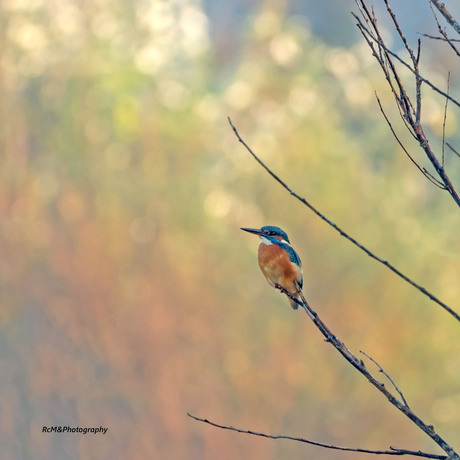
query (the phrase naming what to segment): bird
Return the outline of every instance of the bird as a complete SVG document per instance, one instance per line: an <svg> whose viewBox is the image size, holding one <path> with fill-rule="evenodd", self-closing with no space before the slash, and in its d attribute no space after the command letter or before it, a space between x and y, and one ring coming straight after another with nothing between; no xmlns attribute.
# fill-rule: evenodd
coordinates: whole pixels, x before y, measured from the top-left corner
<svg viewBox="0 0 460 460"><path fill-rule="evenodd" d="M287 233L277 226L268 225L260 228L240 228L242 230L259 236L260 242L258 252L258 262L261 270L270 285L278 289L286 294L291 307L296 310L299 305L303 305L299 292L303 286L303 272L300 258L291 245ZM299 303L292 299L297 299ZM286 293L290 293L289 297Z"/></svg>

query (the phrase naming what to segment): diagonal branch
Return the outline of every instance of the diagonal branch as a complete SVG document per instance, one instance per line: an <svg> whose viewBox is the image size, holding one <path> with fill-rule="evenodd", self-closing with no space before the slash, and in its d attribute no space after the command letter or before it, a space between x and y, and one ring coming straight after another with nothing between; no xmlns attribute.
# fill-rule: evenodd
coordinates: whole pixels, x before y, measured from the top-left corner
<svg viewBox="0 0 460 460"><path fill-rule="evenodd" d="M442 167L444 167L445 155L445 141L446 143L445 136L445 129L446 125L447 113L448 100L446 99L444 108L444 112L442 130ZM448 73L447 82L447 92L449 92L450 82L450 72Z"/></svg>
<svg viewBox="0 0 460 460"><path fill-rule="evenodd" d="M397 20L397 19L388 2L388 0L384 0L385 6L402 41L411 59L413 64L413 68L416 79L416 105L415 116L416 118L415 123L418 124L420 123L421 111L421 83L422 83L419 71L419 64L421 49L421 42L419 38L418 43L417 56L415 55L408 42ZM375 21L375 30L378 31L377 24ZM380 35L379 34L379 39L383 42ZM396 76L396 72L393 70L394 75ZM408 102L411 101L407 98ZM388 59L390 59L388 55Z"/></svg>
<svg viewBox="0 0 460 460"><path fill-rule="evenodd" d="M445 37L441 37L430 35L425 33L420 35L435 40L447 41L456 42L460 42L460 39L448 39L448 41Z"/></svg>
<svg viewBox="0 0 460 460"><path fill-rule="evenodd" d="M318 210L309 202L304 198L299 195L274 173L252 150L241 137L229 116L228 118L229 123L239 141L253 157L277 182L293 196L306 206L325 222L337 231L342 236L352 243L368 255L368 256L384 265L393 272L405 281L414 287L443 308L460 322L460 315L447 305L420 285L416 283L387 261L379 257L372 252L343 230Z"/></svg>
<svg viewBox="0 0 460 460"><path fill-rule="evenodd" d="M246 430L226 425L218 424L207 419L198 417L190 413L186 415L197 421L222 429L275 440L283 439L300 442L333 450L348 451L381 455L395 455L399 456L406 455L442 460L446 460L448 458L444 455L431 454L419 451L414 451L392 447L388 450L373 450L357 448L344 447L312 441L304 438L296 437L285 435L272 435L251 430Z"/></svg>
<svg viewBox="0 0 460 460"><path fill-rule="evenodd" d="M456 154L459 158L460 157L460 153L447 142L446 143L446 144L452 152Z"/></svg>
<svg viewBox="0 0 460 460"><path fill-rule="evenodd" d="M304 304L303 308L319 330L330 344L357 370L376 388L385 396L390 403L405 415L420 429L426 434L447 453L450 459L460 460L460 456L455 451L446 441L437 434L432 425L428 425L411 410L403 398L403 402L399 401L391 392L387 390L384 384L376 379L367 369L363 361L358 359L346 346L343 342L339 340L319 317L315 311L311 309L302 292L298 284L297 289ZM388 373L382 372L389 378ZM395 387L395 385L392 379L390 380ZM397 389L401 396L402 393Z"/></svg>
<svg viewBox="0 0 460 460"><path fill-rule="evenodd" d="M455 31L460 34L460 25L450 13L445 6L445 4L440 2L439 0L429 0L439 11L444 17L448 23L452 26Z"/></svg>
<svg viewBox="0 0 460 460"><path fill-rule="evenodd" d="M443 187L450 195L460 208L460 197L444 167L439 161L430 146L422 125L420 121L421 117L421 84L425 83L460 107L460 104L443 91L436 87L420 75L419 68L420 51L421 47L419 39L417 54L412 51L387 0L384 0L388 13L392 19L394 26L404 45L412 61L412 67L397 55L387 48L380 34L375 15L368 10L365 0L355 0L366 25L356 14L352 13L358 22L358 27L382 69L393 94L403 120L408 130L416 139L441 180ZM396 59L415 75L415 81L416 105L415 109L400 79L392 58ZM374 43L379 47L379 54L375 52Z"/></svg>
<svg viewBox="0 0 460 460"><path fill-rule="evenodd" d="M380 46L384 50L390 55L401 63L405 67L410 71L415 74L414 69L406 62L395 53L388 48L386 46L383 41L377 39L373 33L365 26L361 20L356 14L352 13L352 14L358 22L358 25L361 31L365 33ZM422 76L420 74L420 80L428 86L433 90L444 97L448 97L451 102L460 107L460 102L452 97L447 95L444 91L440 90L438 87Z"/></svg>
<svg viewBox="0 0 460 460"><path fill-rule="evenodd" d="M428 425L413 412L409 407L402 393L387 373L373 359L369 357L380 369L391 382L402 398L402 401L398 400L385 386L382 382L378 381L367 369L363 361L357 358L346 346L326 325L308 303L299 285L297 283L297 290L301 298L303 303L302 307L324 337L326 342L331 344L335 349L379 391L385 396L390 403L405 415L420 429L426 434L448 454L448 458L452 460L460 460L460 456L455 451L443 438L437 434L432 425ZM224 426L187 414L196 419L218 427L260 436L280 439L281 435L276 437L255 432L242 430L236 428ZM325 447L334 448L327 445L304 440L304 442ZM358 450L352 449L356 451L371 453L387 453L389 452ZM302 438L285 437L281 437L298 441ZM282 292L287 293L279 287ZM349 450L349 448L339 450ZM399 453L403 451L398 449Z"/></svg>
<svg viewBox="0 0 460 460"><path fill-rule="evenodd" d="M442 189L445 189L445 186L432 176L432 174L427 171L426 168L422 168L413 158L409 153L395 132L393 127L384 110L380 100L376 92L375 94L376 98L381 112L389 127L395 139L411 161L423 175L427 178L436 186Z"/></svg>
<svg viewBox="0 0 460 460"><path fill-rule="evenodd" d="M460 57L460 53L458 49L456 47L453 42L456 41L460 41L458 40L450 39L447 34L445 30L442 28L440 24L437 16L433 8L432 2L429 0L430 7L436 22L438 29L439 33L441 34L443 38L449 45L457 55L458 56ZM431 39L432 37L427 36Z"/></svg>
<svg viewBox="0 0 460 460"><path fill-rule="evenodd" d="M378 366L380 370L390 381L401 397L402 401L398 400L385 386L382 382L378 381L367 369L363 361L357 358L346 346L326 325L308 303L299 285L297 283L297 291L301 298L303 308L315 325L325 338L325 341L330 344L379 391L386 397L389 402L405 415L420 429L424 432L447 453L447 457L433 454L429 454L418 451L412 451L391 447L391 451L380 451L363 449L339 447L331 445L285 435L270 435L249 430L244 430L229 426L217 424L206 419L200 418L188 413L187 415L195 420L203 422L219 428L274 439L286 439L293 440L331 449L343 450L374 454L401 455L413 455L428 458L460 460L460 456L455 451L444 439L439 436L432 425L428 425L413 412L409 407L402 393L391 378L375 360L364 353L364 354ZM280 291L286 293L280 286L276 286ZM289 293L289 297L294 298Z"/></svg>

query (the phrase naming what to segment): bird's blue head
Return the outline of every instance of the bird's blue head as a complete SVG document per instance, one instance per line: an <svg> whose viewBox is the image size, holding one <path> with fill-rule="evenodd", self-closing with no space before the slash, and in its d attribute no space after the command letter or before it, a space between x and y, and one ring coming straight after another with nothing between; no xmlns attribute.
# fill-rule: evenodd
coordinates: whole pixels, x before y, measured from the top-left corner
<svg viewBox="0 0 460 460"><path fill-rule="evenodd" d="M286 233L280 228L276 226L267 225L269 226L264 226L259 229L249 228L241 228L241 229L250 233L256 234L262 237L266 237L267 239L274 238L278 240L283 240L290 244L289 238Z"/></svg>

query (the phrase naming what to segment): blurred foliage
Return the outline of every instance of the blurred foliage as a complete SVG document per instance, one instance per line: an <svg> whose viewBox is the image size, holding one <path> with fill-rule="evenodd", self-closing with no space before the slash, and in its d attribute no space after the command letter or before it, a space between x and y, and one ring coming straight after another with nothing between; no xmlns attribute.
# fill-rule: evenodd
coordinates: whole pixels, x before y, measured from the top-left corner
<svg viewBox="0 0 460 460"><path fill-rule="evenodd" d="M375 88L396 124L397 112L364 43L332 48L315 36L302 16L289 14L286 3L267 1L234 30L245 45L235 54L224 55L209 37L208 20L198 0L102 0L78 1L6 0L0 5L0 153L1 256L0 261L0 432L4 459L80 458L259 459L283 458L350 459L355 456L284 442L276 443L217 430L187 419L186 411L223 423L273 433L284 433L335 444L383 449L390 445L434 451L431 441L394 410L327 346L309 321L297 321L284 298L268 287L256 267L257 241L239 231L239 227L278 224L286 229L303 260L307 296L325 321L353 351L366 350L394 377L417 413L453 443L460 424L460 343L457 323L433 303L356 250L280 188L247 154L232 134L226 119L229 114L246 141L282 178L345 229L458 310L460 247L458 239L459 213L447 195L433 187L400 152L377 108L373 93ZM105 426L107 435L62 435L41 433L44 425ZM440 132L444 102L427 92L425 117L435 136ZM455 146L457 114L449 107L447 137ZM460 183L458 160L448 152L446 166L456 183ZM427 63L426 73L442 82L446 72ZM416 145L408 144L421 165L427 165ZM443 63L449 69L453 62L446 53ZM459 93L452 75L451 93ZM401 138L410 143L399 125ZM352 20L340 26L353 28Z"/></svg>

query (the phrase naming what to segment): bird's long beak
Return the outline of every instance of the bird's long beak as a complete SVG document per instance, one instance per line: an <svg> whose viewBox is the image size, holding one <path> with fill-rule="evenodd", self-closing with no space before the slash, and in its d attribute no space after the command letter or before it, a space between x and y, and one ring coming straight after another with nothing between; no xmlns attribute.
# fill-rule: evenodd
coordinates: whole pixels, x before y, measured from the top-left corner
<svg viewBox="0 0 460 460"><path fill-rule="evenodd" d="M259 235L261 234L261 230L260 229L250 228L241 228L241 230L254 234Z"/></svg>

